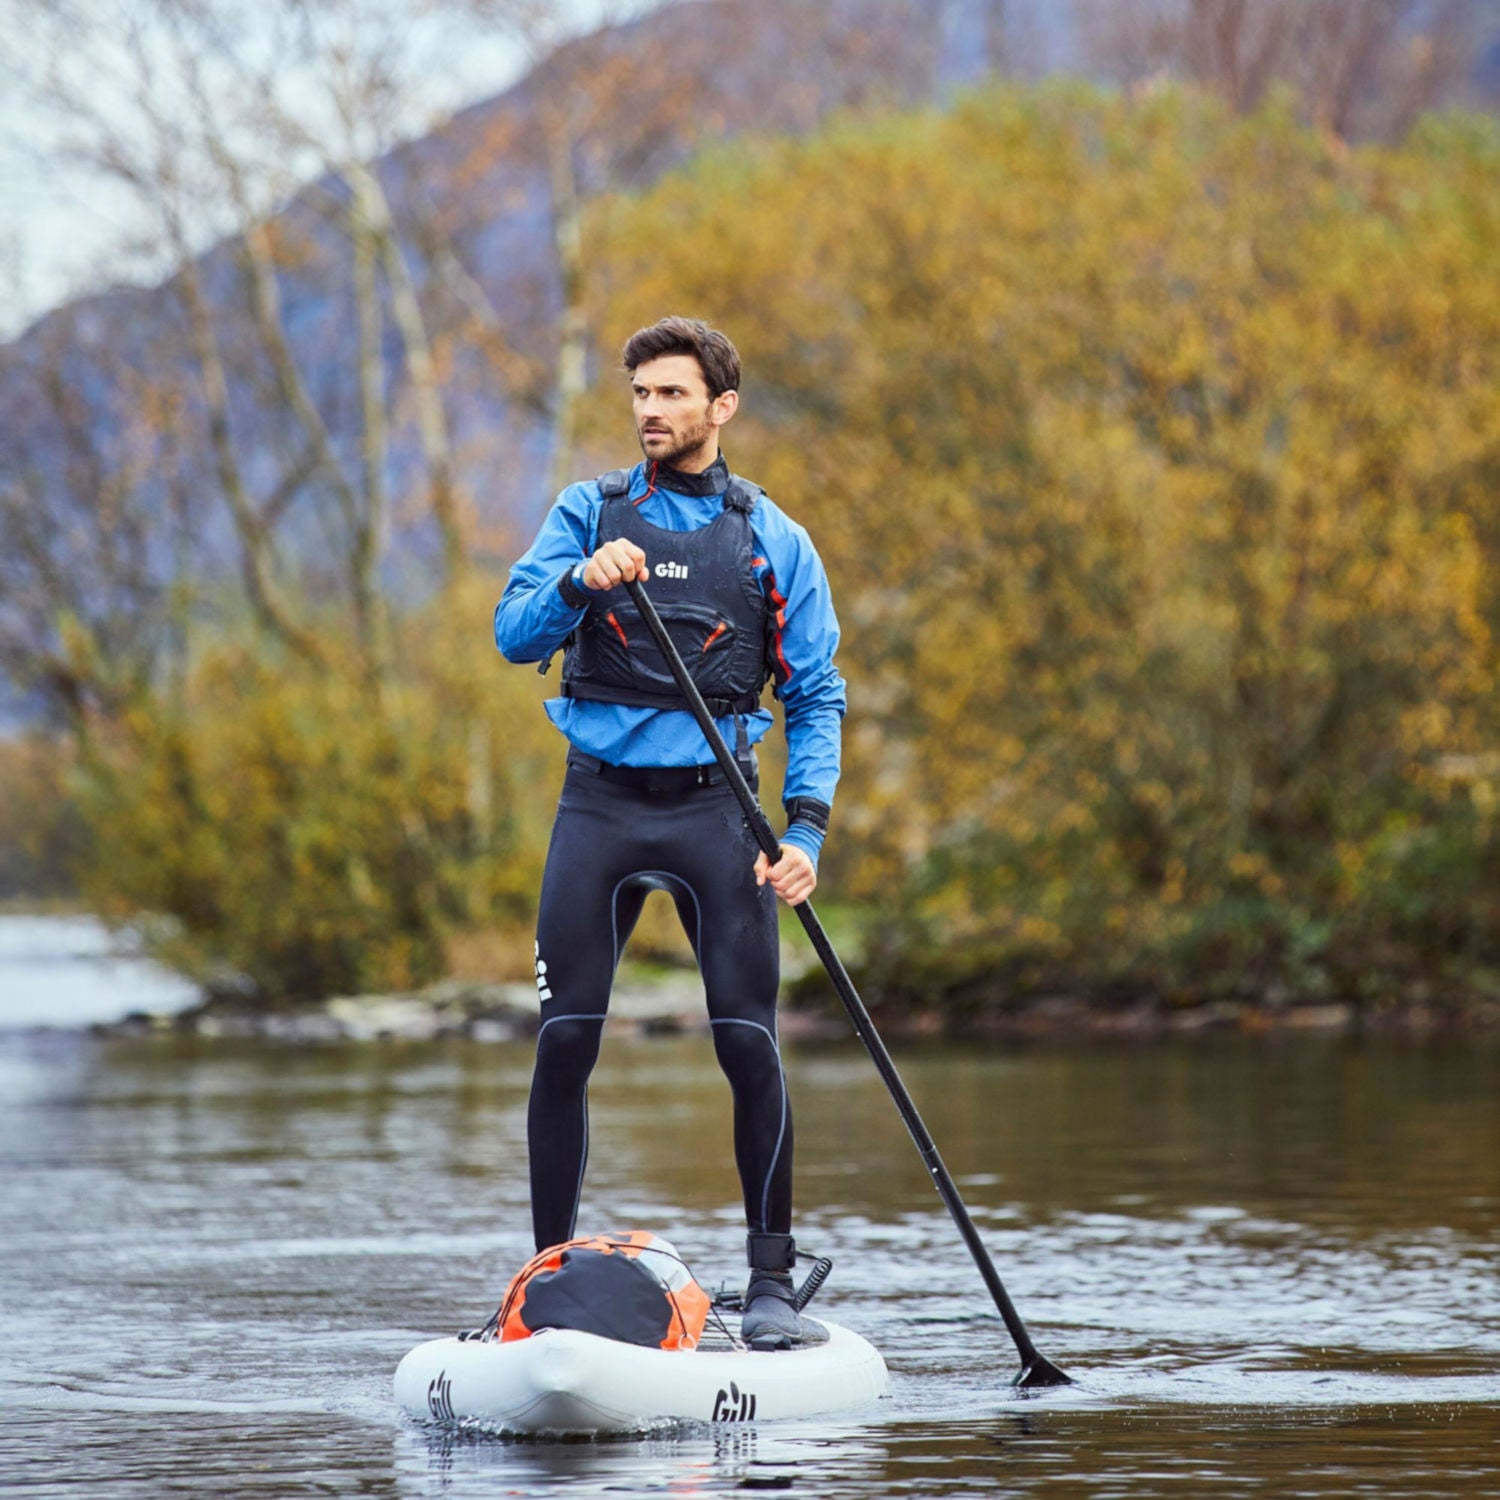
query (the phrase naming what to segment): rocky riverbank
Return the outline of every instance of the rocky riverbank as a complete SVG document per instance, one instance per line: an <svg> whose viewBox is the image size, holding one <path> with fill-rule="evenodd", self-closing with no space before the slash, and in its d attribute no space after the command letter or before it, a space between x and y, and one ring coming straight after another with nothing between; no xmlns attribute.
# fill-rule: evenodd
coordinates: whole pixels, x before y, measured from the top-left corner
<svg viewBox="0 0 1500 1500"><path fill-rule="evenodd" d="M267 1006L234 996L218 996L176 1013L138 1013L95 1030L113 1036L193 1036L209 1039L265 1039L299 1044L345 1041L429 1041L447 1036L499 1044L536 1034L540 1006L533 982L493 983L446 980L413 992L339 997L296 1008ZM695 971L623 966L610 999L610 1024L614 1033L671 1034L709 1029L702 983ZM782 1020L783 1035L836 1034L848 1026L841 1018L789 1013Z"/></svg>
<svg viewBox="0 0 1500 1500"><path fill-rule="evenodd" d="M888 1037L956 1036L1001 1041L1078 1037L1129 1040L1216 1034L1400 1033L1418 1035L1459 1031L1500 1030L1500 1004L1456 1010L1438 1005L1412 1005L1376 1010L1346 1004L1219 1001L1184 1007L1151 1000L1101 1003L1078 997L1054 996L965 1008L962 1013L884 1006L875 1009L877 1028ZM260 1039L299 1044L388 1041L425 1042L449 1036L500 1044L535 1035L540 1008L532 983L487 983L447 980L414 992L340 997L297 1008L269 1007L238 998L220 996L175 1013L140 1013L94 1029L111 1036ZM611 997L610 1022L614 1034L669 1035L709 1030L702 983L691 970L622 970ZM778 1028L788 1040L850 1036L850 1025L838 1002L821 996L818 1002L783 1005Z"/></svg>

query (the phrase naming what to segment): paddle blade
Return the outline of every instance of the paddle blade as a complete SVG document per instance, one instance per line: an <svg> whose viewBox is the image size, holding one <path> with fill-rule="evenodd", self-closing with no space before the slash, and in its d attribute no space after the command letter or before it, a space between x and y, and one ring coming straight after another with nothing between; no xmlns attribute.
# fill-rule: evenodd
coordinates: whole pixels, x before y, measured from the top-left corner
<svg viewBox="0 0 1500 1500"><path fill-rule="evenodd" d="M1012 1381L1014 1387L1020 1389L1038 1389L1070 1385L1075 1383L1042 1355L1036 1354Z"/></svg>

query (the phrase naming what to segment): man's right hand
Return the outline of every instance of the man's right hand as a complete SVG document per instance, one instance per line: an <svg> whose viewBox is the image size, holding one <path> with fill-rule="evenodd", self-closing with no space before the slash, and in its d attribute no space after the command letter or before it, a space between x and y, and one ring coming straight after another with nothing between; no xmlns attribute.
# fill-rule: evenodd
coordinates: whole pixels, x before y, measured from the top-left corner
<svg viewBox="0 0 1500 1500"><path fill-rule="evenodd" d="M624 582L638 578L645 579L648 575L646 558L642 549L631 541L616 539L604 543L587 562L582 579L584 586L594 591L606 591Z"/></svg>

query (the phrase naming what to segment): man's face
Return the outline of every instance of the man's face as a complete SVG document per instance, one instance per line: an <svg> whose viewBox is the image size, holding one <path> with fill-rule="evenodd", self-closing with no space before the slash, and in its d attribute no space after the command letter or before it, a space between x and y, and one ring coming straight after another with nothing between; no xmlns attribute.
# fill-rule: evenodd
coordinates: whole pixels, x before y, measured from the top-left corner
<svg viewBox="0 0 1500 1500"><path fill-rule="evenodd" d="M711 401L698 360L693 355L668 355L640 364L631 375L634 417L641 448L647 459L676 467L711 462L718 452L717 429L732 415L738 397L729 391Z"/></svg>

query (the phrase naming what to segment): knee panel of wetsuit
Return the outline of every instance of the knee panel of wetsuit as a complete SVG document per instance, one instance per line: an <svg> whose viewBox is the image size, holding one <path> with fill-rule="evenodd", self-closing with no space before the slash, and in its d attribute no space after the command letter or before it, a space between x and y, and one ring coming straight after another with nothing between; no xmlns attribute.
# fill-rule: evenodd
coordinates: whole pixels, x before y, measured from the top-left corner
<svg viewBox="0 0 1500 1500"><path fill-rule="evenodd" d="M603 1020L587 1017L567 1017L548 1022L539 1035L536 1058L536 1072L545 1076L548 1082L564 1085L568 1082L586 1082L599 1054Z"/></svg>
<svg viewBox="0 0 1500 1500"><path fill-rule="evenodd" d="M781 1074L779 1054L771 1036L761 1026L739 1023L717 1023L713 1028L713 1037L717 1058L726 1076L753 1088L768 1088L779 1082Z"/></svg>

